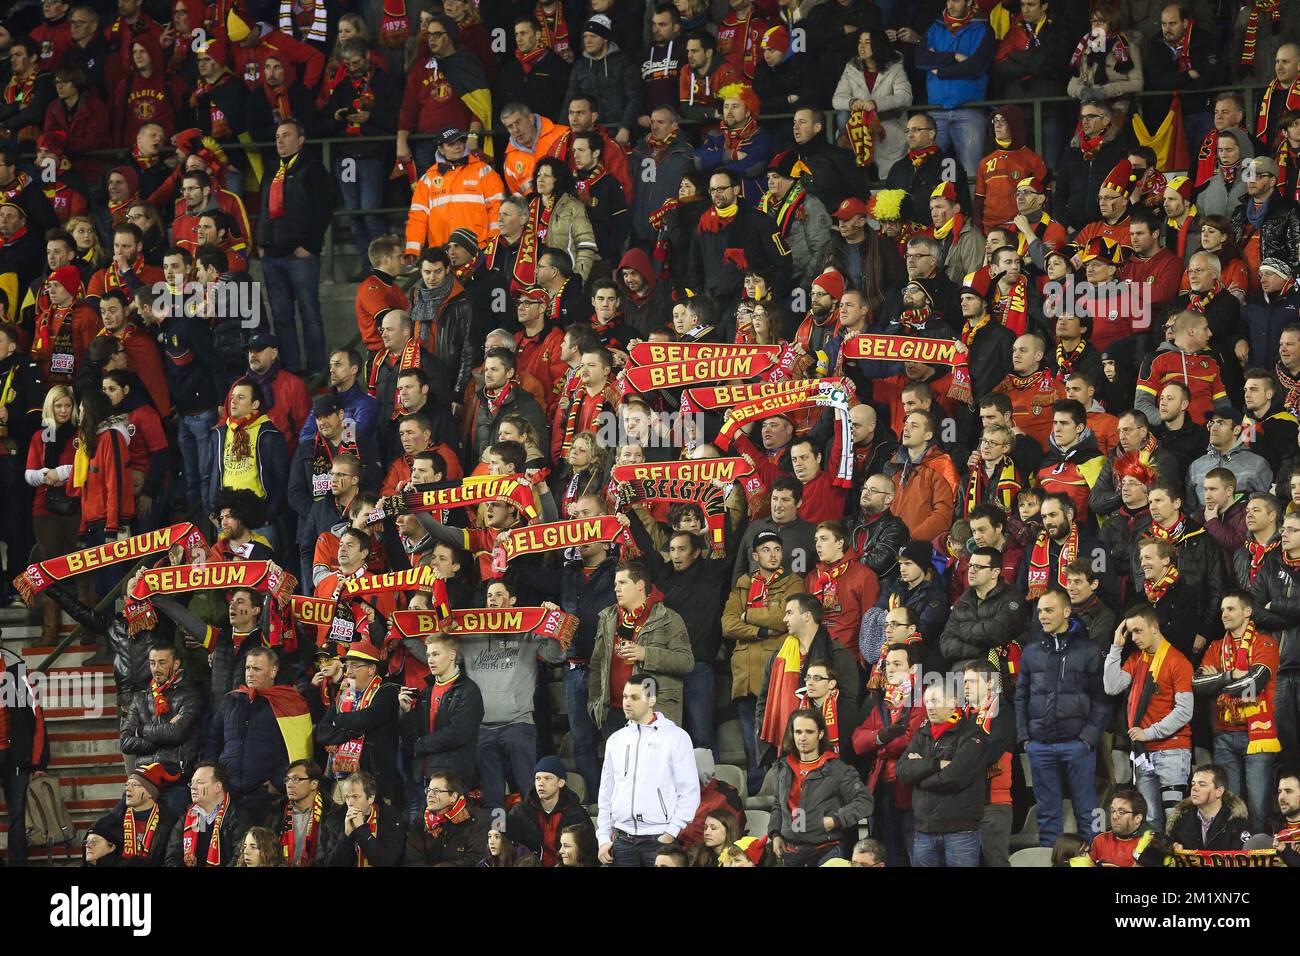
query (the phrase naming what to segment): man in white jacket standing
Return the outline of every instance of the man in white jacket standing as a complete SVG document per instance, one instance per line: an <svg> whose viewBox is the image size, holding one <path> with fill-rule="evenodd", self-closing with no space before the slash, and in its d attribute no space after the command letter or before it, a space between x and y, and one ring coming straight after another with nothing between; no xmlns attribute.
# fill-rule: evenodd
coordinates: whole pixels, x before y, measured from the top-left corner
<svg viewBox="0 0 1300 956"><path fill-rule="evenodd" d="M699 805L699 783L691 739L685 731L654 708L657 690L654 678L637 673L628 680L623 691L623 711L629 723L611 736L607 743L599 793L597 831L600 862L620 866L652 867L660 845L674 842L677 834L692 821Z"/></svg>

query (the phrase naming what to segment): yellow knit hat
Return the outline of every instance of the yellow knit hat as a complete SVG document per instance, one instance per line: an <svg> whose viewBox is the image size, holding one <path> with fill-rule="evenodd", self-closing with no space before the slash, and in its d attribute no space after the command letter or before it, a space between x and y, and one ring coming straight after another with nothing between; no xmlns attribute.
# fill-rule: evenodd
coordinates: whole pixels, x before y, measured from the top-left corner
<svg viewBox="0 0 1300 956"><path fill-rule="evenodd" d="M239 43L249 36L252 31L250 26L232 8L228 13L226 22L227 34L232 42Z"/></svg>

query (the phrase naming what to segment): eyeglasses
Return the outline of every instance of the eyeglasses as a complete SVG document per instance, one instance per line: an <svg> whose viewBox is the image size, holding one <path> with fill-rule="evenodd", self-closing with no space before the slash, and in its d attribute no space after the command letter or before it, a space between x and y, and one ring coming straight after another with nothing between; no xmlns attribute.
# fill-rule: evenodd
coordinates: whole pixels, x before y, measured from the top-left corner
<svg viewBox="0 0 1300 956"><path fill-rule="evenodd" d="M904 627L908 626L906 622L893 622L887 621L883 624L885 628L896 627Z"/></svg>
<svg viewBox="0 0 1300 956"><path fill-rule="evenodd" d="M1107 118L1104 114L1092 113L1081 113L1081 119L1086 120L1102 120Z"/></svg>
<svg viewBox="0 0 1300 956"><path fill-rule="evenodd" d="M284 782L287 784L297 784L304 783L312 779L306 776L294 776L288 775L284 777Z"/></svg>
<svg viewBox="0 0 1300 956"><path fill-rule="evenodd" d="M735 188L734 186L723 186L721 187L709 187L708 192L715 195L727 192Z"/></svg>
<svg viewBox="0 0 1300 956"><path fill-rule="evenodd" d="M808 674L805 679L806 683L819 682L826 682L830 679L828 676L814 675Z"/></svg>
<svg viewBox="0 0 1300 956"><path fill-rule="evenodd" d="M976 565L972 563L968 565L968 570L973 571L977 570L988 571L994 570L993 566L989 565Z"/></svg>
<svg viewBox="0 0 1300 956"><path fill-rule="evenodd" d="M430 29L426 34L430 37L448 37L448 32L441 30L435 31Z"/></svg>
<svg viewBox="0 0 1300 956"><path fill-rule="evenodd" d="M1120 817L1130 815L1134 815L1134 811L1128 809L1116 808L1110 808L1108 812L1111 817Z"/></svg>
<svg viewBox="0 0 1300 956"><path fill-rule="evenodd" d="M426 791L427 795L436 796L453 792L447 789L429 787Z"/></svg>

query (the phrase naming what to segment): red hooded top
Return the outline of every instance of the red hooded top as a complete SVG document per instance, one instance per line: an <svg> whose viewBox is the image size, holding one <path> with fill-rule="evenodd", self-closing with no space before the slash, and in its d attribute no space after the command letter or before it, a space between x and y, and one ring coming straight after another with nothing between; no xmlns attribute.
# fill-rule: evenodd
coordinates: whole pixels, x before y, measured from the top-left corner
<svg viewBox="0 0 1300 956"><path fill-rule="evenodd" d="M163 127L164 135L170 139L175 130L175 104L180 101L180 89L176 78L169 78L165 72L165 63L159 42L152 34L146 33L133 39L130 44L140 44L148 53L152 68L150 77L142 77L136 69L132 60L128 73L117 86L113 104L114 128L118 145L126 149L134 146L139 129L149 123L158 123Z"/></svg>
<svg viewBox="0 0 1300 956"><path fill-rule="evenodd" d="M1015 198L1017 183L1024 178L1046 178L1047 168L1042 158L1027 146L1024 113L1019 106L1002 106L990 113L988 121L988 146L992 150L981 159L976 179L975 192L977 208L981 214L975 226L984 231L1014 219L1018 213ZM1010 138L1008 146L1001 146L993 135L992 116L999 113L1004 116L1009 126Z"/></svg>

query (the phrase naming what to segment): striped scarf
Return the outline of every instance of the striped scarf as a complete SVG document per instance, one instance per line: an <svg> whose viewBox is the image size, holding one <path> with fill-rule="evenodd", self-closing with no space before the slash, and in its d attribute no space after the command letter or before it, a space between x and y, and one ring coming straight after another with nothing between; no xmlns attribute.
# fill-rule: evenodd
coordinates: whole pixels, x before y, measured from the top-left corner
<svg viewBox="0 0 1300 956"><path fill-rule="evenodd" d="M1031 551L1027 580L1027 597L1031 600L1036 600L1048 591L1050 584L1050 537L1045 529L1039 532ZM1079 544L1079 532L1077 524L1072 524L1066 539L1061 545L1057 565L1057 583L1063 588L1066 584L1066 576L1065 569L1077 556Z"/></svg>
<svg viewBox="0 0 1300 956"><path fill-rule="evenodd" d="M1280 0L1254 0L1249 14L1243 39L1243 44L1239 63L1244 69L1253 66L1256 57L1258 32L1262 12L1270 16L1272 33L1276 35L1280 30L1281 23L1280 12Z"/></svg>
<svg viewBox="0 0 1300 956"><path fill-rule="evenodd" d="M171 707L165 696L166 691L170 689L180 678L181 673L179 669L174 675L160 685L155 678L151 680L149 689L154 708L155 716L162 717L171 712Z"/></svg>
<svg viewBox="0 0 1300 956"><path fill-rule="evenodd" d="M160 805L155 802L144 828L143 834L137 834L136 825L136 814L131 808L127 808L123 817L123 841L121 856L126 859L149 857L159 823Z"/></svg>
<svg viewBox="0 0 1300 956"><path fill-rule="evenodd" d="M1171 564L1165 573L1156 581L1144 580L1143 586L1148 602L1153 606L1163 599L1169 588L1179 580L1180 575L1176 564ZM1158 526L1153 523L1153 529Z"/></svg>
<svg viewBox="0 0 1300 956"><path fill-rule="evenodd" d="M378 830L378 817L377 804L371 806L367 819L366 825L369 829L372 837L376 837ZM371 867L372 865L363 853L359 843L355 849L357 864L358 867Z"/></svg>
<svg viewBox="0 0 1300 956"><path fill-rule="evenodd" d="M972 470L966 484L963 516L968 516L978 505L988 501L996 504L1005 511L1009 513L1016 496L1025 485L1011 456L1005 456L995 465L991 476L981 461Z"/></svg>
<svg viewBox="0 0 1300 956"><path fill-rule="evenodd" d="M1265 544L1261 544L1252 537L1246 541L1245 546L1250 556L1249 583L1253 585L1257 573L1262 561L1266 555L1280 546L1280 539L1275 539Z"/></svg>
<svg viewBox="0 0 1300 956"><path fill-rule="evenodd" d="M320 826L323 813L323 796L318 792L314 799L309 823L303 838L303 849L299 864L294 863L296 852L296 835L293 823L293 814L294 806L292 801L286 801L282 826L281 846L283 858L290 867L296 865L308 867L313 865L320 832ZM328 680L321 685L322 692L327 693Z"/></svg>

